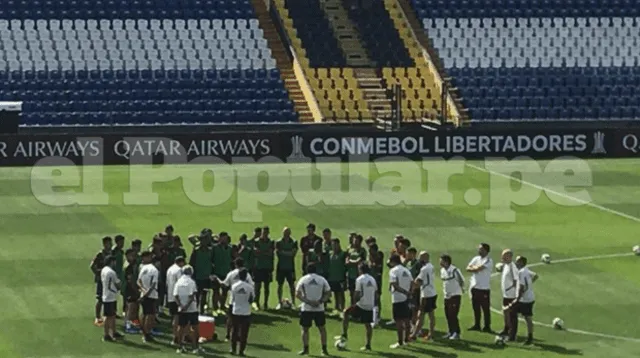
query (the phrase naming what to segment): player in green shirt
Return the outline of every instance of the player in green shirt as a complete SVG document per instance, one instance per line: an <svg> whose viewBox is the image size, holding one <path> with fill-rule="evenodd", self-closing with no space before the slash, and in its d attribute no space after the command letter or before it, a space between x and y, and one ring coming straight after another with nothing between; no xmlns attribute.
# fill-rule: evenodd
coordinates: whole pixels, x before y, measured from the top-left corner
<svg viewBox="0 0 640 358"><path fill-rule="evenodd" d="M357 234L352 236L351 244L347 252L346 264L347 268L347 275L348 287L350 294L350 304L354 305L355 282L359 274L358 268L360 263L365 262L367 258L367 251L362 245L363 238L361 234Z"/></svg>
<svg viewBox="0 0 640 358"><path fill-rule="evenodd" d="M291 232L290 228L286 227L283 230L283 235L281 239L276 242L275 246L278 259L276 274L276 279L278 286L277 290L278 300L277 310L281 309L281 303L283 299L283 286L286 279L290 293L291 301L295 306L295 282L296 278L295 271L295 259L298 249L298 242L291 237Z"/></svg>
<svg viewBox="0 0 640 358"><path fill-rule="evenodd" d="M221 232L218 239L218 243L213 246L213 274L217 279L213 281L213 309L219 313L225 313L226 300L229 288L219 283L224 280L232 268L233 252L232 248L229 244L230 238L227 232Z"/></svg>
<svg viewBox="0 0 640 358"><path fill-rule="evenodd" d="M112 249L111 255L115 257L116 262L113 268L121 282L124 282L124 271L125 251L124 253L125 237L122 235L116 235L114 238L115 245ZM126 290L124 284L121 290L121 294L123 298L122 311L124 317L126 310L126 299L124 299L126 294Z"/></svg>
<svg viewBox="0 0 640 358"><path fill-rule="evenodd" d="M210 244L210 238L206 236L201 236L197 246L195 246L191 255L189 264L194 268L194 277L197 285L200 309L201 314L205 314L205 306L207 302L207 292L212 286L211 276L213 272L213 250Z"/></svg>
<svg viewBox="0 0 640 358"><path fill-rule="evenodd" d="M418 277L418 275L422 266L417 258L417 248L411 247L406 250L406 258L404 264L405 267L410 270L412 277ZM412 312L412 322L416 322L420 299L420 287L413 287L413 293L410 299L410 308Z"/></svg>
<svg viewBox="0 0 640 358"><path fill-rule="evenodd" d="M345 290L346 272L346 253L341 249L340 240L337 238L332 239L332 251L329 258L328 280L331 290L334 294L336 304L335 305L335 310L342 311L344 308L345 298L344 294Z"/></svg>
<svg viewBox="0 0 640 358"><path fill-rule="evenodd" d="M252 273L255 264L254 251L254 244L253 240L249 240L247 234L244 233L240 235L239 242L237 245L234 245L234 258L242 258L244 263L244 267L248 270L249 273Z"/></svg>
<svg viewBox="0 0 640 358"><path fill-rule="evenodd" d="M268 310L268 301L270 293L269 286L273 279L274 261L274 256L275 246L273 241L269 237L269 227L265 226L262 229L260 238L254 242L254 252L256 261L254 274L255 290L256 294L255 299L256 304L258 305L260 301L261 289L264 285L264 301L263 309Z"/></svg>

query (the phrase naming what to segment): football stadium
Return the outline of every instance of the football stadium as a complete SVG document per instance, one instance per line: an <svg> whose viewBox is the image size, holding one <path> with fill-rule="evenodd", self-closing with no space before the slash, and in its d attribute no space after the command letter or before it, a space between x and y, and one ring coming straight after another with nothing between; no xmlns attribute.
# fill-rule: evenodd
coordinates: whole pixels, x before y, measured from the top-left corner
<svg viewBox="0 0 640 358"><path fill-rule="evenodd" d="M0 358L224 357L233 355L270 358L304 355L346 357L634 357L640 356L640 326L636 317L640 292L640 237L640 124L640 3L633 0L69 0L0 0L0 224L5 237L2 247Z"/></svg>

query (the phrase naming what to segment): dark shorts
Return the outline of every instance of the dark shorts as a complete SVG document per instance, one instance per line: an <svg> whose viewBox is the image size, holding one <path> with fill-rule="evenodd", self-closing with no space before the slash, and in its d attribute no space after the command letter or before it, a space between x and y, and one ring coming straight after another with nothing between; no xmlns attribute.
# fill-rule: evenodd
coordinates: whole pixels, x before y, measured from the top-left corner
<svg viewBox="0 0 640 358"><path fill-rule="evenodd" d="M126 297L126 301L129 303L133 303L138 301L140 297L140 294L138 290L128 289L127 288Z"/></svg>
<svg viewBox="0 0 640 358"><path fill-rule="evenodd" d="M293 270L282 270L278 269L276 273L276 280L279 285L282 285L285 281L285 279L289 286L293 286L295 282L295 271Z"/></svg>
<svg viewBox="0 0 640 358"><path fill-rule="evenodd" d="M528 317L532 317L533 315L533 307L535 302L524 303L520 302L516 305L516 311L523 316Z"/></svg>
<svg viewBox="0 0 640 358"><path fill-rule="evenodd" d="M190 312L188 313L179 313L178 320L179 326L182 327L190 326L194 327L198 327L199 323L199 313L197 312Z"/></svg>
<svg viewBox="0 0 640 358"><path fill-rule="evenodd" d="M350 291L355 291L356 284L356 279L354 278L355 279L348 278L347 283L349 292Z"/></svg>
<svg viewBox="0 0 640 358"><path fill-rule="evenodd" d="M506 306L510 305L515 299L513 298L503 298L503 307Z"/></svg>
<svg viewBox="0 0 640 358"><path fill-rule="evenodd" d="M273 281L273 270L271 269L255 269L255 273L254 280L257 283L261 282L265 283L269 283Z"/></svg>
<svg viewBox="0 0 640 358"><path fill-rule="evenodd" d="M103 302L103 308L104 316L107 317L114 317L116 316L117 304L114 300L113 302Z"/></svg>
<svg viewBox="0 0 640 358"><path fill-rule="evenodd" d="M102 301L103 289L102 282L97 282L96 285L96 298L98 301Z"/></svg>
<svg viewBox="0 0 640 358"><path fill-rule="evenodd" d="M167 307L168 305L169 312L171 316L174 316L178 314L178 306L176 302L168 302Z"/></svg>
<svg viewBox="0 0 640 358"><path fill-rule="evenodd" d="M144 298L142 302L142 307L143 315L155 315L157 311L157 300L152 298Z"/></svg>
<svg viewBox="0 0 640 358"><path fill-rule="evenodd" d="M344 281L332 281L334 282L329 282L329 285L332 292L337 293L344 292L345 290L345 286L346 286Z"/></svg>
<svg viewBox="0 0 640 358"><path fill-rule="evenodd" d="M232 324L232 325L237 326L246 325L250 324L251 320L251 315L232 315L230 316Z"/></svg>
<svg viewBox="0 0 640 358"><path fill-rule="evenodd" d="M435 295L437 296L421 298L420 310L424 313L429 313L434 311L437 307L437 297L439 296Z"/></svg>
<svg viewBox="0 0 640 358"><path fill-rule="evenodd" d="M393 303L392 310L393 319L396 321L401 320L406 320L411 318L411 312L409 307L409 303L410 302L406 301L405 302Z"/></svg>
<svg viewBox="0 0 640 358"><path fill-rule="evenodd" d="M199 292L209 289L212 287L212 281L208 279L205 279L201 280L196 280L196 285Z"/></svg>
<svg viewBox="0 0 640 358"><path fill-rule="evenodd" d="M348 312L349 315L352 320L365 324L368 324L373 323L373 311L371 310L365 310L358 306L356 306L349 309Z"/></svg>
<svg viewBox="0 0 640 358"><path fill-rule="evenodd" d="M325 326L326 322L325 312L306 312L302 311L304 312L300 312L300 317L299 322L300 326L305 328L310 328L314 323L316 327L320 327Z"/></svg>

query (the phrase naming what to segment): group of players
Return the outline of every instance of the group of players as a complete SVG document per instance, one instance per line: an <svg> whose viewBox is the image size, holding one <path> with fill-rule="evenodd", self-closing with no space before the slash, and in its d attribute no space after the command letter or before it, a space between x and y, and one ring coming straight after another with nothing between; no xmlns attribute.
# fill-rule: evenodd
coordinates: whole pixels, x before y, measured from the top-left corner
<svg viewBox="0 0 640 358"><path fill-rule="evenodd" d="M122 337L116 329L118 291L123 298L126 333L141 333L145 342L154 341L156 314L167 308L172 319L174 345L182 352L186 351L185 341L191 341L194 352L199 352L198 316L211 307L215 315L227 313L227 338L231 343L231 353L243 355L246 347L252 310L267 310L274 271L277 283L278 309L283 308L283 287L287 282L292 304L299 300L303 348L299 354L308 354L309 329L314 323L319 328L323 354L327 354L327 334L325 328L327 305L333 301L335 311L343 318L343 333L335 339L347 340L349 321L362 322L366 331L364 350L370 350L373 327L379 323L384 266L389 266L388 285L391 294L393 321L397 329L397 341L389 348L398 348L420 337L428 340L433 338L438 295L435 285L436 272L427 251L418 253L409 240L398 234L394 239L394 247L387 262L374 237L363 238L361 234L351 233L347 247L343 250L340 240L333 237L330 229L324 229L321 236L317 236L315 224L308 224L306 235L296 242L289 228L283 229L281 240L271 240L269 227L255 228L253 238L241 234L238 244L232 245L226 231L214 236L211 230L205 229L198 235L191 235L188 240L193 246L189 258L171 224L153 238L153 242L147 250L142 250L140 240L133 240L130 248L125 250L125 238L121 236L103 238L103 247L91 263L96 285L95 325L104 326L104 341L114 341ZM502 288L505 329L499 334L512 341L516 339L518 315L522 314L527 322L528 334L526 345L532 342L532 312L534 297L532 283L538 277L526 268L527 258L519 257L514 261L512 252L507 249L502 252ZM465 271L471 273L470 292L475 321L470 330L492 332L490 312L490 278L494 267L488 244L481 244ZM450 255L440 255L439 264L444 296L444 309L448 327L447 339L460 339L458 315L465 286L463 274L453 263ZM296 283L296 257L301 250L303 277ZM422 331L425 315L429 322L428 330ZM484 326L479 325L484 314ZM349 306L345 296L348 291ZM139 318L140 305L143 313Z"/></svg>

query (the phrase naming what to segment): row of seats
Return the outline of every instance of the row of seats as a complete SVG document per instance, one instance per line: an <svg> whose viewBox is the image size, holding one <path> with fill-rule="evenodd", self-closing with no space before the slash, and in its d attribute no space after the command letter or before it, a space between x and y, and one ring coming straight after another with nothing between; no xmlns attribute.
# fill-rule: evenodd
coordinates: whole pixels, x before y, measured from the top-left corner
<svg viewBox="0 0 640 358"><path fill-rule="evenodd" d="M616 43L617 38L626 38L628 42L630 39L637 38L640 29L627 27L622 29L601 27L571 28L546 28L542 27L520 28L477 28L473 29L461 28L442 28L430 29L425 25L431 36L461 39L469 38L484 41L493 40L499 42L504 42L515 43L521 40L534 39L556 38L560 41L575 40L591 38L592 42L605 42ZM618 44L623 41L617 41Z"/></svg>
<svg viewBox="0 0 640 358"><path fill-rule="evenodd" d="M628 107L640 107L637 102L635 95L630 96L596 96L590 97L586 96L576 97L564 97L560 96L554 97L547 96L537 97L512 97L508 98L492 97L476 97L468 98L468 106L475 108L500 108L504 107L527 108L536 108L540 107L549 108L559 108L592 107L605 108Z"/></svg>
<svg viewBox="0 0 640 358"><path fill-rule="evenodd" d="M479 29L502 28L520 29L535 28L541 28L549 30L566 28L570 29L575 28L582 29L595 28L614 29L636 28L640 27L640 17L550 17L524 17L518 18L514 17L502 18L491 17L481 18L442 18L432 17L423 19L423 23L426 28L439 29L451 28L450 29L458 28L478 31ZM426 3L429 1L421 0L420 4Z"/></svg>
<svg viewBox="0 0 640 358"><path fill-rule="evenodd" d="M259 98L260 99L287 99L287 93L286 89L240 89L236 88L226 89L181 89L169 88L143 89L120 88L122 89L77 90L0 90L0 99L7 101L81 101L140 100L242 100Z"/></svg>
<svg viewBox="0 0 640 358"><path fill-rule="evenodd" d="M208 18L220 18L227 19L250 18L256 16L249 0L185 0L179 1L141 0L74 0L61 2L52 0L40 1L15 1L9 0L0 6L0 18L12 20L19 19L127 19L133 18L137 19Z"/></svg>
<svg viewBox="0 0 640 358"><path fill-rule="evenodd" d="M43 51L47 56L50 52L54 54L58 51L66 50L72 51L85 50L133 51L152 50L171 50L210 49L239 50L243 49L250 50L254 49L269 50L267 41L263 38L250 38L237 40L219 39L198 39L194 40L188 39L169 40L165 39L156 39L140 42L136 42L127 40L107 39L92 39L80 41L76 40L58 41L49 41L45 40L27 41L0 40L0 49L7 51ZM56 51L49 51L54 48Z"/></svg>
<svg viewBox="0 0 640 358"><path fill-rule="evenodd" d="M138 89L178 88L187 89L216 89L249 88L276 89L283 85L281 80L252 80L236 79L218 80L214 79L204 80L185 79L179 80L157 80L136 80L116 81L112 80L66 81L11 81L5 82L4 87L9 90L31 90L35 91L53 89L65 90L118 89L125 88Z"/></svg>
<svg viewBox="0 0 640 358"><path fill-rule="evenodd" d="M240 60L234 59L207 59L203 60L197 59L180 59L176 60L172 59L156 60L151 61L143 59L141 60L95 60L75 59L74 61L68 60L38 60L22 59L19 61L8 61L0 60L0 70L14 70L19 69L24 71L33 70L47 70L51 71L56 70L73 70L77 71L88 70L134 70L139 69L162 70L182 70L187 69L191 70L218 69L226 69L230 70L239 69L243 70L252 69L271 69L275 68L276 64L274 59L244 59Z"/></svg>
<svg viewBox="0 0 640 358"><path fill-rule="evenodd" d="M105 100L83 101L24 101L22 108L24 112L106 112L119 110L122 111L158 111L162 110L177 111L248 110L268 109L269 110L293 110L292 102L282 99L272 99L268 100L262 99L250 99L246 100L236 99L232 100L122 100Z"/></svg>
<svg viewBox="0 0 640 358"><path fill-rule="evenodd" d="M160 40L164 39L175 40L200 39L206 40L217 39L227 39L231 40L248 39L258 39L263 37L262 29L227 29L205 30L196 29L194 30L172 30L158 29L154 30L118 29L119 30L103 29L81 30L58 30L52 31L47 29L39 30L20 31L10 30L0 30L0 38L4 41L9 40L34 42L39 41L99 40L121 40L142 41L154 39Z"/></svg>
<svg viewBox="0 0 640 358"><path fill-rule="evenodd" d="M159 80L192 79L201 81L215 79L223 80L232 79L245 79L249 80L254 79L263 79L280 80L280 73L278 69L272 69L268 70L262 69L236 70L217 70L213 69L192 71L188 70L156 70L154 71L146 69L140 70L135 69L130 71L120 70L113 71L109 70L100 71L96 70L88 71L84 70L78 71L60 71L56 70L52 71L0 71L0 80L5 81L10 80L36 80L43 81L49 79L58 81L63 80L125 80L152 79Z"/></svg>
<svg viewBox="0 0 640 358"><path fill-rule="evenodd" d="M510 57L493 59L489 58L474 57L470 58L446 58L444 62L445 68L486 68L490 67L499 68L509 68L538 67L545 68L549 67L564 68L577 66L580 67L602 67L613 66L617 67L630 66L635 66L640 63L639 57L635 56L626 56L622 57L610 56L594 56L590 58L580 57L556 57L548 54L546 57L537 57L533 58L519 57Z"/></svg>
<svg viewBox="0 0 640 358"><path fill-rule="evenodd" d="M87 112L40 112L24 113L22 120L32 126L89 125L101 126L124 125L147 125L164 124L187 125L218 123L263 123L294 122L298 120L297 113L290 111L269 110L211 111L173 111L162 110L145 112L139 111Z"/></svg>
<svg viewBox="0 0 640 358"><path fill-rule="evenodd" d="M614 39L595 39L588 37L582 37L569 39L565 38L547 37L528 38L524 39L504 38L487 38L487 39L463 38L433 37L434 47L439 49L448 48L467 48L471 50L494 51L528 54L566 48L569 52L590 53L594 53L597 51L601 51L605 53L612 51L624 54L634 54L638 53L637 47L640 45L640 37L622 37ZM603 46L603 50L598 49Z"/></svg>
<svg viewBox="0 0 640 358"><path fill-rule="evenodd" d="M478 108L472 109L470 114L474 120L509 121L516 121L524 119L529 120L569 120L573 119L578 120L613 120L617 119L622 120L633 120L640 116L640 108L634 107L601 108L593 107L558 108L552 109L541 107L536 108L498 108L484 109Z"/></svg>
<svg viewBox="0 0 640 358"><path fill-rule="evenodd" d="M30 19L22 20L18 19L8 20L0 19L0 30L22 31L37 30L41 31L48 30L53 32L61 30L67 31L72 30L120 30L124 29L129 30L203 30L207 31L225 29L228 30L235 29L239 30L248 29L259 29L259 21L253 18L247 19L221 19L217 18L213 19L203 18L197 19L193 18L189 19L171 19L167 18L159 19L126 19L120 18L112 19L90 19L86 20L77 18L73 20L69 19L40 19L36 20Z"/></svg>

